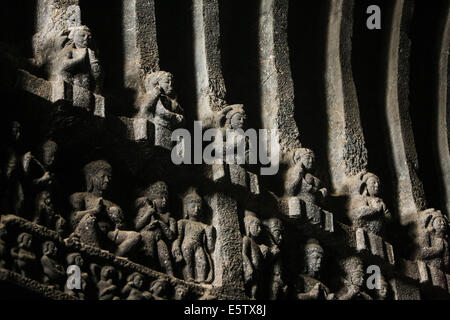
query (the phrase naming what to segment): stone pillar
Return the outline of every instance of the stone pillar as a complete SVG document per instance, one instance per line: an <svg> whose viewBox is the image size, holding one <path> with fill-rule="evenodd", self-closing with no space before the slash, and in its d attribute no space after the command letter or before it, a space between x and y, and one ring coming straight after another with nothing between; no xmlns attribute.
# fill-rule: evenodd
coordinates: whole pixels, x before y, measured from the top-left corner
<svg viewBox="0 0 450 320"><path fill-rule="evenodd" d="M278 130L280 146L282 152L286 152L300 146L299 133L297 126L294 119L294 90L290 67L287 37L288 0L261 0L259 11L259 24L258 28L259 42L259 51L261 111L263 123L263 128L271 130Z"/></svg>
<svg viewBox="0 0 450 320"><path fill-rule="evenodd" d="M328 122L328 158L330 170L332 193L343 193L347 177L357 174L367 168L367 153L360 120L360 116L355 86L352 73L351 60L352 45L351 41L352 33L354 0L329 0L328 24L326 34L325 73L326 106Z"/></svg>

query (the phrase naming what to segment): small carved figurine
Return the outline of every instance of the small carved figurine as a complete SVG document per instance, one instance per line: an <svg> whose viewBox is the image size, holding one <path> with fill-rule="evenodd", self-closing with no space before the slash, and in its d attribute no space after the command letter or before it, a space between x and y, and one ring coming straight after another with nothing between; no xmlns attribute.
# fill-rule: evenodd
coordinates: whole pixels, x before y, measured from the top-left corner
<svg viewBox="0 0 450 320"><path fill-rule="evenodd" d="M351 256L346 258L345 258L340 261L341 266L344 273L344 278L342 278L342 286L340 290L335 294L339 300L373 300L367 293L363 292L364 278L364 266L362 261L359 257L355 256Z"/></svg>
<svg viewBox="0 0 450 320"><path fill-rule="evenodd" d="M379 235L383 234L385 223L390 221L391 217L390 213L382 199L378 197L379 193L379 188L380 182L378 177L371 173L364 173L359 176L359 183L358 194L351 197L349 213L350 213L350 218L354 227L362 228L369 232Z"/></svg>
<svg viewBox="0 0 450 320"><path fill-rule="evenodd" d="M55 210L50 192L45 190L36 195L35 213L33 221L35 223L46 227L54 230L61 234L63 233L65 229L66 223L65 219L60 216Z"/></svg>
<svg viewBox="0 0 450 320"><path fill-rule="evenodd" d="M282 268L281 247L283 240L283 236L284 228L281 220L274 218L267 220L266 224L270 233L271 242L270 253L270 260L269 265L271 266L272 272L270 291L270 299L275 300L279 299L286 294L287 288L283 279Z"/></svg>
<svg viewBox="0 0 450 320"><path fill-rule="evenodd" d="M152 296L153 300L168 300L170 287L169 284L168 280L167 280L163 278L160 278L153 281L150 287L150 292Z"/></svg>
<svg viewBox="0 0 450 320"><path fill-rule="evenodd" d="M133 272L127 279L127 283L123 289L122 290L122 294L126 296L127 296L126 300L147 300L151 299L152 296L151 296L150 292L144 290L144 282L145 280L143 275L137 272Z"/></svg>
<svg viewBox="0 0 450 320"><path fill-rule="evenodd" d="M134 231L124 231L124 217L121 208L114 203L103 198L109 188L112 176L112 167L105 161L100 160L88 163L84 168L85 180L86 178L87 191L73 194L70 199L73 210L71 216L71 223L75 235L83 242L98 247L105 247L105 244L112 244L116 249L116 254L120 256L127 256L136 246L140 240L140 234Z"/></svg>
<svg viewBox="0 0 450 320"><path fill-rule="evenodd" d="M228 164L244 164L248 163L249 147L248 139L244 134L246 115L242 104L228 105L222 110L220 112L220 127L224 130L223 135L224 142L223 153L224 158ZM243 154L241 150L245 150Z"/></svg>
<svg viewBox="0 0 450 320"><path fill-rule="evenodd" d="M84 259L82 257L80 253L76 252L68 255L66 259L67 261L67 265L70 266L74 265L79 267L81 272L80 277L80 288L69 289L66 284L64 292L81 300L86 300L86 293L88 289L89 280L89 276L87 272L82 272L85 265Z"/></svg>
<svg viewBox="0 0 450 320"><path fill-rule="evenodd" d="M155 183L146 190L145 196L136 200L136 204L138 211L135 221L136 230L140 232L144 254L148 259L149 265L153 267L158 260L162 270L169 275L173 276L172 260L169 248L176 235L177 227L176 220L171 217L167 209L168 203L168 188L164 181L160 181Z"/></svg>
<svg viewBox="0 0 450 320"><path fill-rule="evenodd" d="M43 283L51 285L58 289L60 288L62 283L66 276L66 273L64 267L56 261L57 255L57 247L53 241L45 241L43 244L43 255L41 258L41 263L43 270Z"/></svg>
<svg viewBox="0 0 450 320"><path fill-rule="evenodd" d="M26 233L22 233L17 237L17 242L18 246L11 249L11 256L17 269L21 274L21 275L26 277L30 277L36 264L36 255L31 251L32 243L32 235Z"/></svg>
<svg viewBox="0 0 450 320"><path fill-rule="evenodd" d="M334 294L330 293L330 290L319 280L322 267L322 262L324 253L323 249L315 239L309 239L304 249L304 268L298 279L296 288L297 292L297 299L302 300L330 300L334 299Z"/></svg>
<svg viewBox="0 0 450 320"><path fill-rule="evenodd" d="M174 289L174 299L177 300L184 300L188 299L189 295L189 288L186 286L182 284L177 284Z"/></svg>
<svg viewBox="0 0 450 320"><path fill-rule="evenodd" d="M98 300L120 300L119 295L118 297L119 290L116 283L116 279L117 273L114 267L110 266L104 266L101 270L100 279L97 283L98 293Z"/></svg>
<svg viewBox="0 0 450 320"><path fill-rule="evenodd" d="M183 203L184 219L178 220L178 238L174 241L172 251L175 259L177 263L185 261L184 278L187 281L194 281L200 283L210 283L213 279L213 266L211 256L209 252L214 249L214 228L201 222L202 214L202 199L194 189L184 199Z"/></svg>

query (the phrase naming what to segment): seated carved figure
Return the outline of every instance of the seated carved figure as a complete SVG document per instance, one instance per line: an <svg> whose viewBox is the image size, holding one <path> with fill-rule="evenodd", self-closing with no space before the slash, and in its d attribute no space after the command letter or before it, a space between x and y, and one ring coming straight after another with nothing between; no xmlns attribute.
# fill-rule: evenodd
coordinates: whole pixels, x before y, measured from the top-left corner
<svg viewBox="0 0 450 320"><path fill-rule="evenodd" d="M184 270L184 279L187 281L194 281L200 283L210 283L213 279L213 266L210 253L214 248L214 228L201 222L202 214L202 199L195 191L191 191L184 199L183 204L184 218L178 221L177 227L178 231L178 237L173 244L172 252L177 263L184 261L185 265Z"/></svg>
<svg viewBox="0 0 450 320"><path fill-rule="evenodd" d="M171 217L167 209L168 205L168 188L164 181L159 181L150 186L146 191L145 196L137 199L136 204L138 211L135 221L136 230L140 232L141 236L143 253L148 260L146 264L153 267L159 262L160 268L169 275L173 275L172 260L169 249L173 240L176 238L177 225L176 220Z"/></svg>
<svg viewBox="0 0 450 320"><path fill-rule="evenodd" d="M100 93L102 85L102 70L99 61L93 48L91 30L86 26L78 26L72 28L69 32L67 38L64 42L61 49L56 53L54 58L49 63L48 69L50 80L57 80L61 79L68 83L87 89L96 93ZM64 33L60 37L64 38Z"/></svg>
<svg viewBox="0 0 450 320"><path fill-rule="evenodd" d="M116 269L112 266L105 266L101 268L100 279L97 278L97 273L93 269L94 265L91 265L91 270L96 284L98 289L98 300L120 300L119 295L119 290L117 284L117 273Z"/></svg>
<svg viewBox="0 0 450 320"><path fill-rule="evenodd" d="M184 119L183 115L184 111L180 106L176 100L176 97L173 91L172 80L173 82L173 75L168 72L162 71L156 71L146 76L145 84L146 93L138 113L137 117L149 119L154 121L158 125L166 128L172 130L179 126L183 123Z"/></svg>
<svg viewBox="0 0 450 320"><path fill-rule="evenodd" d="M446 216L441 213L441 211L433 209L428 209L421 212L420 214L422 221L423 234L421 240L421 245L419 257L429 265L440 270L445 271L449 270L450 262L450 255L448 239L449 222Z"/></svg>
<svg viewBox="0 0 450 320"><path fill-rule="evenodd" d="M304 249L304 266L303 273L299 277L296 285L297 299L302 300L330 300L334 299L334 294L330 293L329 289L319 280L321 271L324 252L323 249L315 239L309 239Z"/></svg>
<svg viewBox="0 0 450 320"><path fill-rule="evenodd" d="M169 290L170 288L169 283L166 279L160 278L153 281L150 287L150 292L153 300L168 300L169 294Z"/></svg>
<svg viewBox="0 0 450 320"><path fill-rule="evenodd" d="M43 245L43 255L41 258L41 263L43 270L44 275L43 279L43 283L52 285L58 289L60 288L62 283L66 276L65 268L55 260L57 255L57 248L54 242L50 241L46 241Z"/></svg>
<svg viewBox="0 0 450 320"><path fill-rule="evenodd" d="M116 254L120 256L126 256L140 242L140 234L134 231L124 231L124 218L123 213L120 207L114 203L103 198L109 188L112 176L112 167L105 161L100 160L88 163L84 168L87 191L73 194L70 198L70 202L72 206L72 211L70 219L71 224L74 231L73 235L79 238L81 242L102 248L108 248L112 247L116 249Z"/></svg>
<svg viewBox="0 0 450 320"><path fill-rule="evenodd" d="M365 275L364 270L364 266L362 261L359 257L353 256L345 258L340 261L341 267L344 274L344 278L341 278L341 289L335 294L339 300L373 300L367 293L363 292L364 278Z"/></svg>
<svg viewBox="0 0 450 320"><path fill-rule="evenodd" d="M364 229L369 232L379 235L383 234L385 223L390 221L391 217L390 213L382 199L378 197L379 193L379 188L380 182L378 177L371 173L362 173L359 177L357 194L352 196L350 200L349 213L353 226Z"/></svg>
<svg viewBox="0 0 450 320"><path fill-rule="evenodd" d="M186 286L182 284L177 284L174 289L174 299L177 300L185 300L189 299L189 288Z"/></svg>
<svg viewBox="0 0 450 320"><path fill-rule="evenodd" d="M144 290L144 279L143 275L137 272L130 274L127 279L127 283L123 289L122 290L122 294L127 296L126 300L147 300L151 299L151 295L150 292Z"/></svg>
<svg viewBox="0 0 450 320"><path fill-rule="evenodd" d="M256 299L260 297L260 289L262 278L265 259L268 255L269 247L259 243L262 229L262 223L258 218L248 211L247 211L244 220L245 229L246 233L243 238L242 247L243 266L244 274L244 279L247 291L250 297Z"/></svg>
<svg viewBox="0 0 450 320"><path fill-rule="evenodd" d="M31 276L36 265L36 255L31 251L32 243L32 235L26 233L22 233L17 237L17 242L18 246L11 249L11 257L13 258L14 264L16 268L16 271L20 272L22 276L30 277Z"/></svg>
<svg viewBox="0 0 450 320"><path fill-rule="evenodd" d="M82 257L80 253L76 252L68 255L66 259L68 267L73 265L79 267L81 272L79 281L79 288L69 289L66 284L64 287L64 292L81 300L85 300L89 282L89 276L87 272L82 272L85 265L84 259Z"/></svg>

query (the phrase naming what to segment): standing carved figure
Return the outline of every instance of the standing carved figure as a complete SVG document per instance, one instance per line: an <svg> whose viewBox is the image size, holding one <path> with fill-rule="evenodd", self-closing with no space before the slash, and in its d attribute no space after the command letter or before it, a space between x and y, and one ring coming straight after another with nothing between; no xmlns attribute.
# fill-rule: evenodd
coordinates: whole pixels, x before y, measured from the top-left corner
<svg viewBox="0 0 450 320"><path fill-rule="evenodd" d="M320 245L315 239L309 239L304 248L304 264L303 273L299 275L296 286L297 295L297 299L302 300L330 300L334 299L334 294L330 293L330 290L319 280L322 267L324 252L323 248Z"/></svg>
<svg viewBox="0 0 450 320"><path fill-rule="evenodd" d="M378 197L380 182L378 177L371 173L367 173L363 172L359 177L357 192L357 194L351 197L349 209L350 218L354 227L362 228L369 232L373 233L377 235L381 235L384 233L385 223L390 221L391 217L390 213L382 199Z"/></svg>
<svg viewBox="0 0 450 320"><path fill-rule="evenodd" d="M421 212L420 215L422 219L423 234L419 257L427 263L427 265L431 266L442 271L447 271L450 265L450 256L448 238L449 223L447 217L442 214L440 210L432 209L428 209Z"/></svg>
<svg viewBox="0 0 450 320"><path fill-rule="evenodd" d="M213 279L213 266L210 251L214 250L215 234L214 236L215 228L207 225L201 221L202 217L202 199L194 189L184 199L183 204L184 218L178 221L178 237L173 244L172 252L177 263L184 261L185 265L184 270L184 279L187 281L194 281L200 283L210 283Z"/></svg>
<svg viewBox="0 0 450 320"><path fill-rule="evenodd" d="M54 59L49 64L48 69L50 80L62 80L73 85L87 89L96 93L100 93L102 86L102 79L103 75L99 60L93 47L91 30L86 26L78 26L63 32L59 37L63 39L68 32L67 38L59 51L55 55Z"/></svg>
<svg viewBox="0 0 450 320"><path fill-rule="evenodd" d="M270 233L271 244L270 251L270 256L271 276L270 295L270 299L274 300L278 299L282 297L286 294L287 288L283 279L283 267L281 253L281 246L283 242L283 236L284 228L281 220L274 218L268 220L266 224Z"/></svg>
<svg viewBox="0 0 450 320"><path fill-rule="evenodd" d="M17 239L17 247L13 247L11 250L11 256L14 262L17 271L21 273L22 276L29 277L33 274L33 271L36 265L36 255L31 251L32 245L32 235L25 233L21 233Z"/></svg>
<svg viewBox="0 0 450 320"><path fill-rule="evenodd" d="M60 289L62 283L66 275L64 267L56 261L58 249L53 241L45 241L43 244L43 255L41 258L41 263L43 270L43 283L51 285L58 289Z"/></svg>
<svg viewBox="0 0 450 320"><path fill-rule="evenodd" d="M124 226L124 218L123 213L120 207L114 203L103 198L109 188L112 177L112 168L106 161L100 160L88 163L84 168L87 191L73 194L70 198L70 202L72 206L71 223L74 233L73 235L79 238L82 242L101 248L114 247L117 255L122 256L128 255L132 249L134 249L139 242L141 237L137 232L123 230Z"/></svg>
<svg viewBox="0 0 450 320"><path fill-rule="evenodd" d="M363 292L364 278L364 266L362 261L359 257L355 256L351 256L341 260L340 262L342 270L344 273L344 278L341 278L341 289L335 294L339 300L373 300L367 293Z"/></svg>
<svg viewBox="0 0 450 320"><path fill-rule="evenodd" d="M159 181L150 186L145 192L145 196L137 199L136 204L138 211L135 221L136 230L140 232L143 252L148 260L148 264L153 267L159 262L160 268L166 273L173 276L172 260L169 249L176 236L177 227L176 220L172 218L167 209L168 205L168 189L165 182Z"/></svg>

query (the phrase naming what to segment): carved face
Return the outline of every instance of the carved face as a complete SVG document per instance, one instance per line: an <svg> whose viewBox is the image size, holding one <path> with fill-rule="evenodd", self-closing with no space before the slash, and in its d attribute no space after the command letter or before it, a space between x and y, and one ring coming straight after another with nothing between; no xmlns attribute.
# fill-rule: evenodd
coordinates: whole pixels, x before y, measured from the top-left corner
<svg viewBox="0 0 450 320"><path fill-rule="evenodd" d="M20 242L20 247L27 249L30 249L32 244L32 236L29 234L23 234L22 238Z"/></svg>
<svg viewBox="0 0 450 320"><path fill-rule="evenodd" d="M277 245L280 245L283 239L282 230L282 229L279 225L275 225L270 227L270 231L272 235L273 239Z"/></svg>
<svg viewBox="0 0 450 320"><path fill-rule="evenodd" d="M313 168L314 162L314 156L308 152L301 157L301 163L303 167L307 170L311 170Z"/></svg>
<svg viewBox="0 0 450 320"><path fill-rule="evenodd" d="M367 190L370 196L377 196L379 193L379 180L374 177L370 177L367 181Z"/></svg>
<svg viewBox="0 0 450 320"><path fill-rule="evenodd" d="M447 225L445 219L441 217L438 217L434 219L433 223L433 227L438 235L443 235L445 234L447 229Z"/></svg>
<svg viewBox="0 0 450 320"><path fill-rule="evenodd" d="M383 299L387 298L388 294L388 285L386 281L382 280L380 282L380 289L377 290L377 295L382 299Z"/></svg>
<svg viewBox="0 0 450 320"><path fill-rule="evenodd" d="M239 112L233 115L230 120L230 124L232 129L242 129L244 128L245 118L243 114Z"/></svg>
<svg viewBox="0 0 450 320"><path fill-rule="evenodd" d="M172 77L167 75L163 77L162 77L159 82L159 85L163 92L165 94L169 96L173 93L172 78Z"/></svg>
<svg viewBox="0 0 450 320"><path fill-rule="evenodd" d="M76 47L76 48L81 49L87 48L90 46L91 40L91 34L88 30L84 29L80 29L74 32L73 40Z"/></svg>
<svg viewBox="0 0 450 320"><path fill-rule="evenodd" d="M110 170L102 169L92 176L92 180L94 189L100 191L107 191L109 188L112 178L112 174Z"/></svg>
<svg viewBox="0 0 450 320"><path fill-rule="evenodd" d="M74 260L74 264L80 267L80 268L84 265L84 261L82 257L81 258L81 254L80 256L79 254L75 256Z"/></svg>
<svg viewBox="0 0 450 320"><path fill-rule="evenodd" d="M349 279L351 283L359 287L360 287L363 285L364 281L364 274L363 267L360 265L354 265L352 269L353 270L349 270Z"/></svg>
<svg viewBox="0 0 450 320"><path fill-rule="evenodd" d="M187 295L187 288L186 288L182 286L177 286L175 289L175 299L178 300L183 300Z"/></svg>
<svg viewBox="0 0 450 320"><path fill-rule="evenodd" d="M312 275L312 276L320 272L322 264L323 254L319 252L314 250L307 253L306 258L307 270L308 274Z"/></svg>
<svg viewBox="0 0 450 320"><path fill-rule="evenodd" d="M112 279L114 274L114 269L111 267L104 267L101 272L101 276L103 280L105 280Z"/></svg>
<svg viewBox="0 0 450 320"><path fill-rule="evenodd" d="M161 196L153 200L153 202L158 212L166 212L168 200L166 196Z"/></svg>
<svg viewBox="0 0 450 320"><path fill-rule="evenodd" d="M53 145L47 145L44 147L43 154L43 159L44 165L48 167L52 167L54 164L56 159L57 151L56 147Z"/></svg>
<svg viewBox="0 0 450 320"><path fill-rule="evenodd" d="M159 296L161 297L165 295L165 292L167 288L167 285L165 281L158 281L154 282L151 288L152 292L157 296Z"/></svg>
<svg viewBox="0 0 450 320"><path fill-rule="evenodd" d="M202 209L202 204L200 200L191 200L185 204L186 208L185 209L188 216L192 218L199 218L201 217Z"/></svg>
<svg viewBox="0 0 450 320"><path fill-rule="evenodd" d="M136 275L133 280L133 283L136 289L142 289L144 284L144 278L140 275Z"/></svg>
<svg viewBox="0 0 450 320"><path fill-rule="evenodd" d="M262 229L261 228L261 223L257 220L251 220L249 223L249 229L248 227L249 232L249 236L254 237L254 238L259 237L260 234Z"/></svg>

